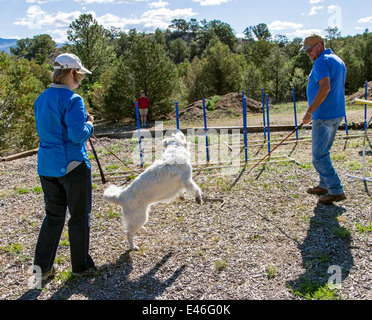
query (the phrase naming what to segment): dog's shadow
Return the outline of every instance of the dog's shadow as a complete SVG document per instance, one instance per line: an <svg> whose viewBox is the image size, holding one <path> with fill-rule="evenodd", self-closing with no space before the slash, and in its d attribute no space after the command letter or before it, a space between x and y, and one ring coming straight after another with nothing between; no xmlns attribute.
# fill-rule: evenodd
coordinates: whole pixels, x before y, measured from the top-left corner
<svg viewBox="0 0 372 320"><path fill-rule="evenodd" d="M155 275L167 262L173 254L172 252L167 254L146 273L135 280L130 280L130 275L133 269L133 265L130 250L128 250L114 263L103 265L92 275L78 278L71 277L64 283L62 287L49 298L51 300L64 300L68 299L73 295L80 295L90 300L152 300L161 295L168 287L172 285L187 266L183 265L173 272L169 278L163 281L159 280ZM41 290L30 290L21 297L20 300L36 299Z"/></svg>

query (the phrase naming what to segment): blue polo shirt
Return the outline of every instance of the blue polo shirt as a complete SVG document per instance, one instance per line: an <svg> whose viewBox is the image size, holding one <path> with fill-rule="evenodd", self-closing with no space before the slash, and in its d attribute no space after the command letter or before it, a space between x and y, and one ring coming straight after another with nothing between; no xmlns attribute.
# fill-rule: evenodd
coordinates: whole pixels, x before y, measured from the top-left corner
<svg viewBox="0 0 372 320"><path fill-rule="evenodd" d="M87 141L93 132L93 126L86 122L87 114L84 102L82 98L71 90L68 86L52 84L49 88L42 93L36 100L34 104L34 108L37 131L40 139L40 144L38 154L38 174L42 176L55 177L61 177L66 174L69 164L79 162L85 162L89 168L91 168L87 153L85 142Z"/></svg>
<svg viewBox="0 0 372 320"><path fill-rule="evenodd" d="M346 116L345 105L345 91L346 69L345 65L342 60L329 49L325 49L321 54L320 57L315 60L313 68L310 74L307 90L307 94L309 106L311 105L319 89L319 81L326 77L330 77L331 89L326 98L323 102L313 114L313 120L322 119L333 119Z"/></svg>

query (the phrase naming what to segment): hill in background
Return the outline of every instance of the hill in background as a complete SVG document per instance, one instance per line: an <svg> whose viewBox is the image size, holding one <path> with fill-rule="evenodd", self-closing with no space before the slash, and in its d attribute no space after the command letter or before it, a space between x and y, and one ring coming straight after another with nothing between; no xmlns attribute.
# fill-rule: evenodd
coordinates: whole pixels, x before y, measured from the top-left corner
<svg viewBox="0 0 372 320"><path fill-rule="evenodd" d="M10 53L10 47L16 46L18 39L6 39L0 38L0 52L3 51L7 52L5 53Z"/></svg>

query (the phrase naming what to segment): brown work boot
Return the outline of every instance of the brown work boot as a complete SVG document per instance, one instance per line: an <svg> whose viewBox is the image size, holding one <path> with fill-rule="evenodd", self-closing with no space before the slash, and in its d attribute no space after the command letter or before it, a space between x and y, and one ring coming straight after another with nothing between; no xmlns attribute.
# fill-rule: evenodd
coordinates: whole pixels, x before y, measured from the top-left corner
<svg viewBox="0 0 372 320"><path fill-rule="evenodd" d="M333 204L331 203L341 201L346 199L346 196L343 192L342 194L336 195L332 195L328 194L319 198L319 203L326 204Z"/></svg>
<svg viewBox="0 0 372 320"><path fill-rule="evenodd" d="M312 194L323 195L327 195L328 191L327 189L322 188L318 186L310 188L307 189L307 193Z"/></svg>

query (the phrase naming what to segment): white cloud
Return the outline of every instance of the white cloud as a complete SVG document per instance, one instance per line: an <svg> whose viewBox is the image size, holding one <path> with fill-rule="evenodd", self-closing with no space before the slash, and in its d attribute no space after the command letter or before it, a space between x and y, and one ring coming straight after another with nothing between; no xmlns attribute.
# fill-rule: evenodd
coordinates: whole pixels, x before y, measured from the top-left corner
<svg viewBox="0 0 372 320"><path fill-rule="evenodd" d="M166 7L169 3L162 0L158 0L160 1L150 3L148 4L150 8L154 8L156 9Z"/></svg>
<svg viewBox="0 0 372 320"><path fill-rule="evenodd" d="M68 27L72 21L78 18L82 13L79 11L75 11L67 13L65 12L59 12L56 14L51 14L44 11L37 5L33 5L28 8L27 13L27 17L18 19L13 24L18 25L25 26L31 29L41 29L45 26L54 26L58 28L64 27Z"/></svg>
<svg viewBox="0 0 372 320"><path fill-rule="evenodd" d="M111 27L111 26L125 30L127 29L129 30L131 26L133 26L141 24L141 19L133 18L122 18L110 13L100 17L96 17L97 22L107 28Z"/></svg>
<svg viewBox="0 0 372 320"><path fill-rule="evenodd" d="M361 18L358 20L358 23L362 24L363 23L372 23L372 16L369 17Z"/></svg>
<svg viewBox="0 0 372 320"><path fill-rule="evenodd" d="M302 26L304 25L291 22L281 21L277 20L273 22L267 27L271 30L281 30L294 29L298 29L304 27Z"/></svg>
<svg viewBox="0 0 372 320"><path fill-rule="evenodd" d="M321 10L325 7L321 6L315 6L313 7L312 7L310 12L309 15L310 16L314 15L319 14L318 10Z"/></svg>
<svg viewBox="0 0 372 320"><path fill-rule="evenodd" d="M34 3L41 4L50 2L59 1L61 0L26 0L26 3Z"/></svg>
<svg viewBox="0 0 372 320"><path fill-rule="evenodd" d="M74 1L84 5L87 4L97 3L100 4L116 4L127 3L127 4L147 1L149 0L74 0Z"/></svg>
<svg viewBox="0 0 372 320"><path fill-rule="evenodd" d="M323 2L325 0L310 0L309 3L311 4L315 4Z"/></svg>
<svg viewBox="0 0 372 320"><path fill-rule="evenodd" d="M235 36L238 38L242 39L246 37L246 35L242 33L235 33Z"/></svg>
<svg viewBox="0 0 372 320"><path fill-rule="evenodd" d="M355 27L355 30L358 31L365 31L366 28L360 27Z"/></svg>
<svg viewBox="0 0 372 320"><path fill-rule="evenodd" d="M185 19L190 18L198 14L190 8L182 9L177 9L173 10L166 8L158 8L160 9L149 10L143 13L140 18L136 17L124 18L111 14L107 14L100 17L96 17L97 22L107 28L112 26L124 30L128 30L135 27L143 27L149 29L157 29L155 28L165 29L169 26L172 20L176 18L182 17Z"/></svg>
<svg viewBox="0 0 372 320"><path fill-rule="evenodd" d="M184 19L190 18L196 15L196 12L193 11L192 8L180 9L171 10L166 8L162 8L154 10L150 10L142 14L141 19L144 24L145 28L155 28L159 27L164 29L168 27L170 23L173 19L181 17Z"/></svg>
<svg viewBox="0 0 372 320"><path fill-rule="evenodd" d="M193 2L200 3L201 6L205 6L220 5L220 4L225 3L232 1L233 0L193 0Z"/></svg>
<svg viewBox="0 0 372 320"><path fill-rule="evenodd" d="M55 42L59 43L63 43L67 42L67 38L66 29L55 29L51 30L47 30L47 32L52 38Z"/></svg>
<svg viewBox="0 0 372 320"><path fill-rule="evenodd" d="M98 17L94 11L84 12L92 15L97 22L107 28L112 27L119 28L126 32L130 29L135 28L141 31L153 31L157 28L166 29L170 24L173 19L181 17L184 19L192 18L198 14L191 8L177 9L173 10L164 7L168 4L162 0L155 2L157 5L150 6L150 10L145 11L142 15L138 16L122 17L109 13ZM17 19L13 24L27 27L30 29L42 29L47 28L49 33L54 39L54 35L59 38L54 41L62 42L67 41L67 30L71 23L84 13L79 11L50 13L43 10L37 5L32 5L27 9L26 17Z"/></svg>
<svg viewBox="0 0 372 320"><path fill-rule="evenodd" d="M319 29L298 29L291 33L286 33L285 35L289 38L297 38L295 37L303 38L303 39L307 37L309 35L314 33L322 36L323 35L323 31Z"/></svg>

